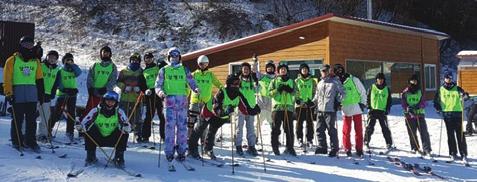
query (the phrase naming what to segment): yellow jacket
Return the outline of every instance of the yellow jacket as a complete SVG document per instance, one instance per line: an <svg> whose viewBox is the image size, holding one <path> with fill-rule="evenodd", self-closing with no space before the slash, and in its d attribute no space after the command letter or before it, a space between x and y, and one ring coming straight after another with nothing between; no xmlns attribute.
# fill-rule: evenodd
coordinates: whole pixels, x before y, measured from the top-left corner
<svg viewBox="0 0 477 182"><path fill-rule="evenodd" d="M23 59L20 53L19 52L15 52L12 56L7 59L4 68L3 76L4 80L4 86L3 84L4 89L4 92L5 96L11 96L14 94L13 91L13 84L12 86L13 80L13 68L15 60L15 56L19 56L22 60ZM41 68L42 68L40 61L37 59L32 59L37 62L38 66L36 67L38 68L36 71L36 80L43 79L43 73Z"/></svg>

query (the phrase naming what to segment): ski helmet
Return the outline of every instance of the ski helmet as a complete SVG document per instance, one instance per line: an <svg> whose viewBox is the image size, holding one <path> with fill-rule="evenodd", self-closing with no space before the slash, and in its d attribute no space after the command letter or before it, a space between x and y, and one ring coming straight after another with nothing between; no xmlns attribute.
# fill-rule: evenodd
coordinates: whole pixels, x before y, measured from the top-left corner
<svg viewBox="0 0 477 182"><path fill-rule="evenodd" d="M204 63L209 63L209 60L207 56L203 55L202 55L200 56L199 56L197 60L197 64Z"/></svg>
<svg viewBox="0 0 477 182"><path fill-rule="evenodd" d="M279 69L284 68L288 71L289 70L288 65L284 64L279 64L279 67L278 65L277 70L281 70Z"/></svg>
<svg viewBox="0 0 477 182"><path fill-rule="evenodd" d="M62 63L65 64L66 60L70 59L73 60L73 55L71 53L67 53L63 56L62 61Z"/></svg>
<svg viewBox="0 0 477 182"><path fill-rule="evenodd" d="M100 55L103 51L108 52L112 54L111 48L109 46L105 46L100 49Z"/></svg>
<svg viewBox="0 0 477 182"><path fill-rule="evenodd" d="M444 78L447 78L452 80L453 76L452 72L448 71L447 70L444 74Z"/></svg>
<svg viewBox="0 0 477 182"><path fill-rule="evenodd" d="M271 67L275 70L276 67L273 61L274 60L270 60L266 63L265 68Z"/></svg>
<svg viewBox="0 0 477 182"><path fill-rule="evenodd" d="M48 57L49 56L57 56L55 57L59 58L59 56L58 52L54 50L50 50L50 52L49 50L46 56Z"/></svg>
<svg viewBox="0 0 477 182"><path fill-rule="evenodd" d="M303 68L308 68L306 69L310 70L308 64L304 63L300 64L299 68L300 72Z"/></svg>
<svg viewBox="0 0 477 182"><path fill-rule="evenodd" d="M144 57L145 59L148 58L154 58L154 56L152 52L149 52L145 53Z"/></svg>
<svg viewBox="0 0 477 182"><path fill-rule="evenodd" d="M114 91L109 91L105 94L104 94L102 98L104 99L102 100L113 100L117 102L119 101L119 95Z"/></svg>
<svg viewBox="0 0 477 182"><path fill-rule="evenodd" d="M232 85L235 83L235 85L237 81L240 82L240 79L238 75L234 74L231 74L227 76L226 83L227 86Z"/></svg>
<svg viewBox="0 0 477 182"><path fill-rule="evenodd" d="M378 73L375 77L375 79L380 79L385 80L385 75L382 73Z"/></svg>
<svg viewBox="0 0 477 182"><path fill-rule="evenodd" d="M179 58L181 57L181 53L178 48L174 47L173 47L169 49L167 55L169 60L170 57L179 57Z"/></svg>
<svg viewBox="0 0 477 182"><path fill-rule="evenodd" d="M21 37L19 42L20 46L21 44L30 43L33 47L34 41L35 40L31 37L27 36L22 36L24 37Z"/></svg>
<svg viewBox="0 0 477 182"><path fill-rule="evenodd" d="M135 52L132 54L131 55L129 60L130 64L132 60L139 60L137 61L141 62L141 55L139 53Z"/></svg>

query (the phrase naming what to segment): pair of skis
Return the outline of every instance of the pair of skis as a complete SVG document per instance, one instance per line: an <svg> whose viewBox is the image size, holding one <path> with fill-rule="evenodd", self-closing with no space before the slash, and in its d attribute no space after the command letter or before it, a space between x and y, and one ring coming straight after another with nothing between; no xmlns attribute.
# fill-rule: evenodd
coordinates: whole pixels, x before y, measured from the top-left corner
<svg viewBox="0 0 477 182"><path fill-rule="evenodd" d="M420 166L419 164L415 163L414 165L409 163L407 163L398 158L394 157L394 158L388 156L387 158L390 162L395 164L395 165L404 169L405 170L409 171L415 175L418 176L422 176L422 174L420 172L436 177L440 179L445 179L445 178L433 172L431 167L427 166Z"/></svg>
<svg viewBox="0 0 477 182"><path fill-rule="evenodd" d="M71 171L67 174L67 178L75 178L82 174L83 172L88 170L92 168L98 167L102 167L103 166L98 164L100 163L95 163L97 164L85 164L85 166L79 169L75 170L73 164ZM121 171L122 171L129 176L136 177L142 177L142 174L134 172L134 171L129 170L125 168L115 168L117 169Z"/></svg>
<svg viewBox="0 0 477 182"><path fill-rule="evenodd" d="M179 163L188 171L195 171L195 168L191 166L188 162L184 161L177 161L177 163ZM168 164L168 171L171 172L176 172L176 169L174 164L176 164L173 162L177 160L172 160L174 161L169 161Z"/></svg>

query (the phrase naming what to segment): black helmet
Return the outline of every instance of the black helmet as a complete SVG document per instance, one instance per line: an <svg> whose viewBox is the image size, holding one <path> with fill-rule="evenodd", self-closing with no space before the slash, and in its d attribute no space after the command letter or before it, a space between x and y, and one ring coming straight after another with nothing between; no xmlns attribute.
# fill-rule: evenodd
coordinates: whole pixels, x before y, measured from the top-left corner
<svg viewBox="0 0 477 182"><path fill-rule="evenodd" d="M289 70L288 65L284 64L279 64L279 67L278 65L277 70L281 70L279 69L284 68L288 71Z"/></svg>
<svg viewBox="0 0 477 182"><path fill-rule="evenodd" d="M100 55L103 51L108 52L112 54L111 48L108 46L103 46L100 50Z"/></svg>
<svg viewBox="0 0 477 182"><path fill-rule="evenodd" d="M24 36L20 38L19 44L25 43L29 43L34 44L34 39L32 37L26 36Z"/></svg>
<svg viewBox="0 0 477 182"><path fill-rule="evenodd" d="M409 83L413 80L419 81L418 76L417 74L413 74L408 80L408 84Z"/></svg>
<svg viewBox="0 0 477 182"><path fill-rule="evenodd" d="M276 69L276 67L273 61L274 60L270 60L266 63L265 68L272 67L274 69Z"/></svg>
<svg viewBox="0 0 477 182"><path fill-rule="evenodd" d="M132 54L131 55L129 59L129 61L130 63L132 59L133 60L134 59L139 61L140 63L141 59L141 55L139 53L135 52Z"/></svg>
<svg viewBox="0 0 477 182"><path fill-rule="evenodd" d="M308 64L304 63L300 64L299 70L304 69L302 68L307 68L309 71L309 67Z"/></svg>
<svg viewBox="0 0 477 182"><path fill-rule="evenodd" d="M50 52L49 50L46 56L48 57L49 56L57 56L55 57L59 58L59 56L58 52L54 50L50 50Z"/></svg>
<svg viewBox="0 0 477 182"><path fill-rule="evenodd" d="M74 58L72 54L71 53L67 53L63 56L62 61L63 65L67 59L73 59Z"/></svg>
<svg viewBox="0 0 477 182"><path fill-rule="evenodd" d="M247 62L243 62L241 65L241 67L249 67L249 69L251 69L251 65Z"/></svg>
<svg viewBox="0 0 477 182"><path fill-rule="evenodd" d="M375 79L381 79L385 80L385 75L382 73L378 73L375 77Z"/></svg>
<svg viewBox="0 0 477 182"><path fill-rule="evenodd" d="M226 83L227 86L234 84L234 82L239 81L240 83L240 79L238 75L234 74L231 74L227 76Z"/></svg>
<svg viewBox="0 0 477 182"><path fill-rule="evenodd" d="M149 58L154 58L154 56L152 52L146 52L144 56L144 59Z"/></svg>
<svg viewBox="0 0 477 182"><path fill-rule="evenodd" d="M445 71L444 74L444 78L447 78L452 80L453 76L452 72L450 71Z"/></svg>

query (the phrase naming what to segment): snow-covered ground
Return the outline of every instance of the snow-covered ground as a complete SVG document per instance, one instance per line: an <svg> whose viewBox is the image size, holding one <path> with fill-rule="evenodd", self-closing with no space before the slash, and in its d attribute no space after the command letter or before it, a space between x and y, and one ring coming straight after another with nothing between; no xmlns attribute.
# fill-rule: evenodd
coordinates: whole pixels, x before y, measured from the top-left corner
<svg viewBox="0 0 477 182"><path fill-rule="evenodd" d="M18 152L9 147L9 138L10 120L7 116L0 119L0 120L0 178L4 181L124 181L128 180L139 181L346 181L434 181L439 179L428 175L417 176L388 162L385 157L373 154L384 150L385 146L380 127L376 125L376 130L372 140L373 156L366 156L365 160L360 160L358 165L354 164L341 153L339 159L331 158L321 155L314 155L312 151L305 154L302 150L297 148L298 158L286 156L291 162L287 162L281 157L270 155L271 149L270 144L270 128L268 124L264 124L263 133L265 148L265 156L272 159L267 164L267 172L264 174L262 157L247 156L243 158L235 158L241 166L235 168L235 174L232 174L232 169L229 165L221 168L206 165L202 167L200 161L190 160L196 171L187 171L180 166L176 166L178 172L168 172L164 155L161 151L160 167L158 167L158 143L155 150L150 150L136 144L132 144L132 135L130 139L129 147L125 154L126 167L142 174L142 178L131 177L116 169L109 167L105 169L100 167L87 170L77 178L69 178L65 177L74 165L77 168L82 165L85 157L84 147L80 145L67 146L56 143L60 148L56 149L56 154L52 154L50 149L42 148L42 159L34 159L37 155L31 152L25 152L25 156L20 157ZM468 137L467 141L472 167L464 167L459 163L450 164L443 162L448 157L438 157L439 163L433 163L427 160L420 159L409 153L410 148L404 120L402 116L400 106L394 105L392 109L392 113L389 117L389 123L395 145L399 150L390 153L391 156L397 156L409 163L418 163L422 165L431 166L434 172L452 181L477 181L477 172L475 159L477 155L475 148L477 137ZM434 153L438 154L441 121L430 106L426 110L429 130ZM218 157L230 162L231 158L230 137L230 125L226 124L223 128L224 141L222 145L218 142L215 151ZM56 140L65 141L65 123L63 120L60 125ZM448 154L445 131L443 127L441 155ZM104 164L106 160L99 149L96 154ZM55 155L68 154L67 158L61 159ZM158 141L158 128L155 124L155 131L156 141ZM375 162L374 166L368 165L368 160ZM342 122L340 118L338 125L341 131ZM112 152L109 147L106 152Z"/></svg>

